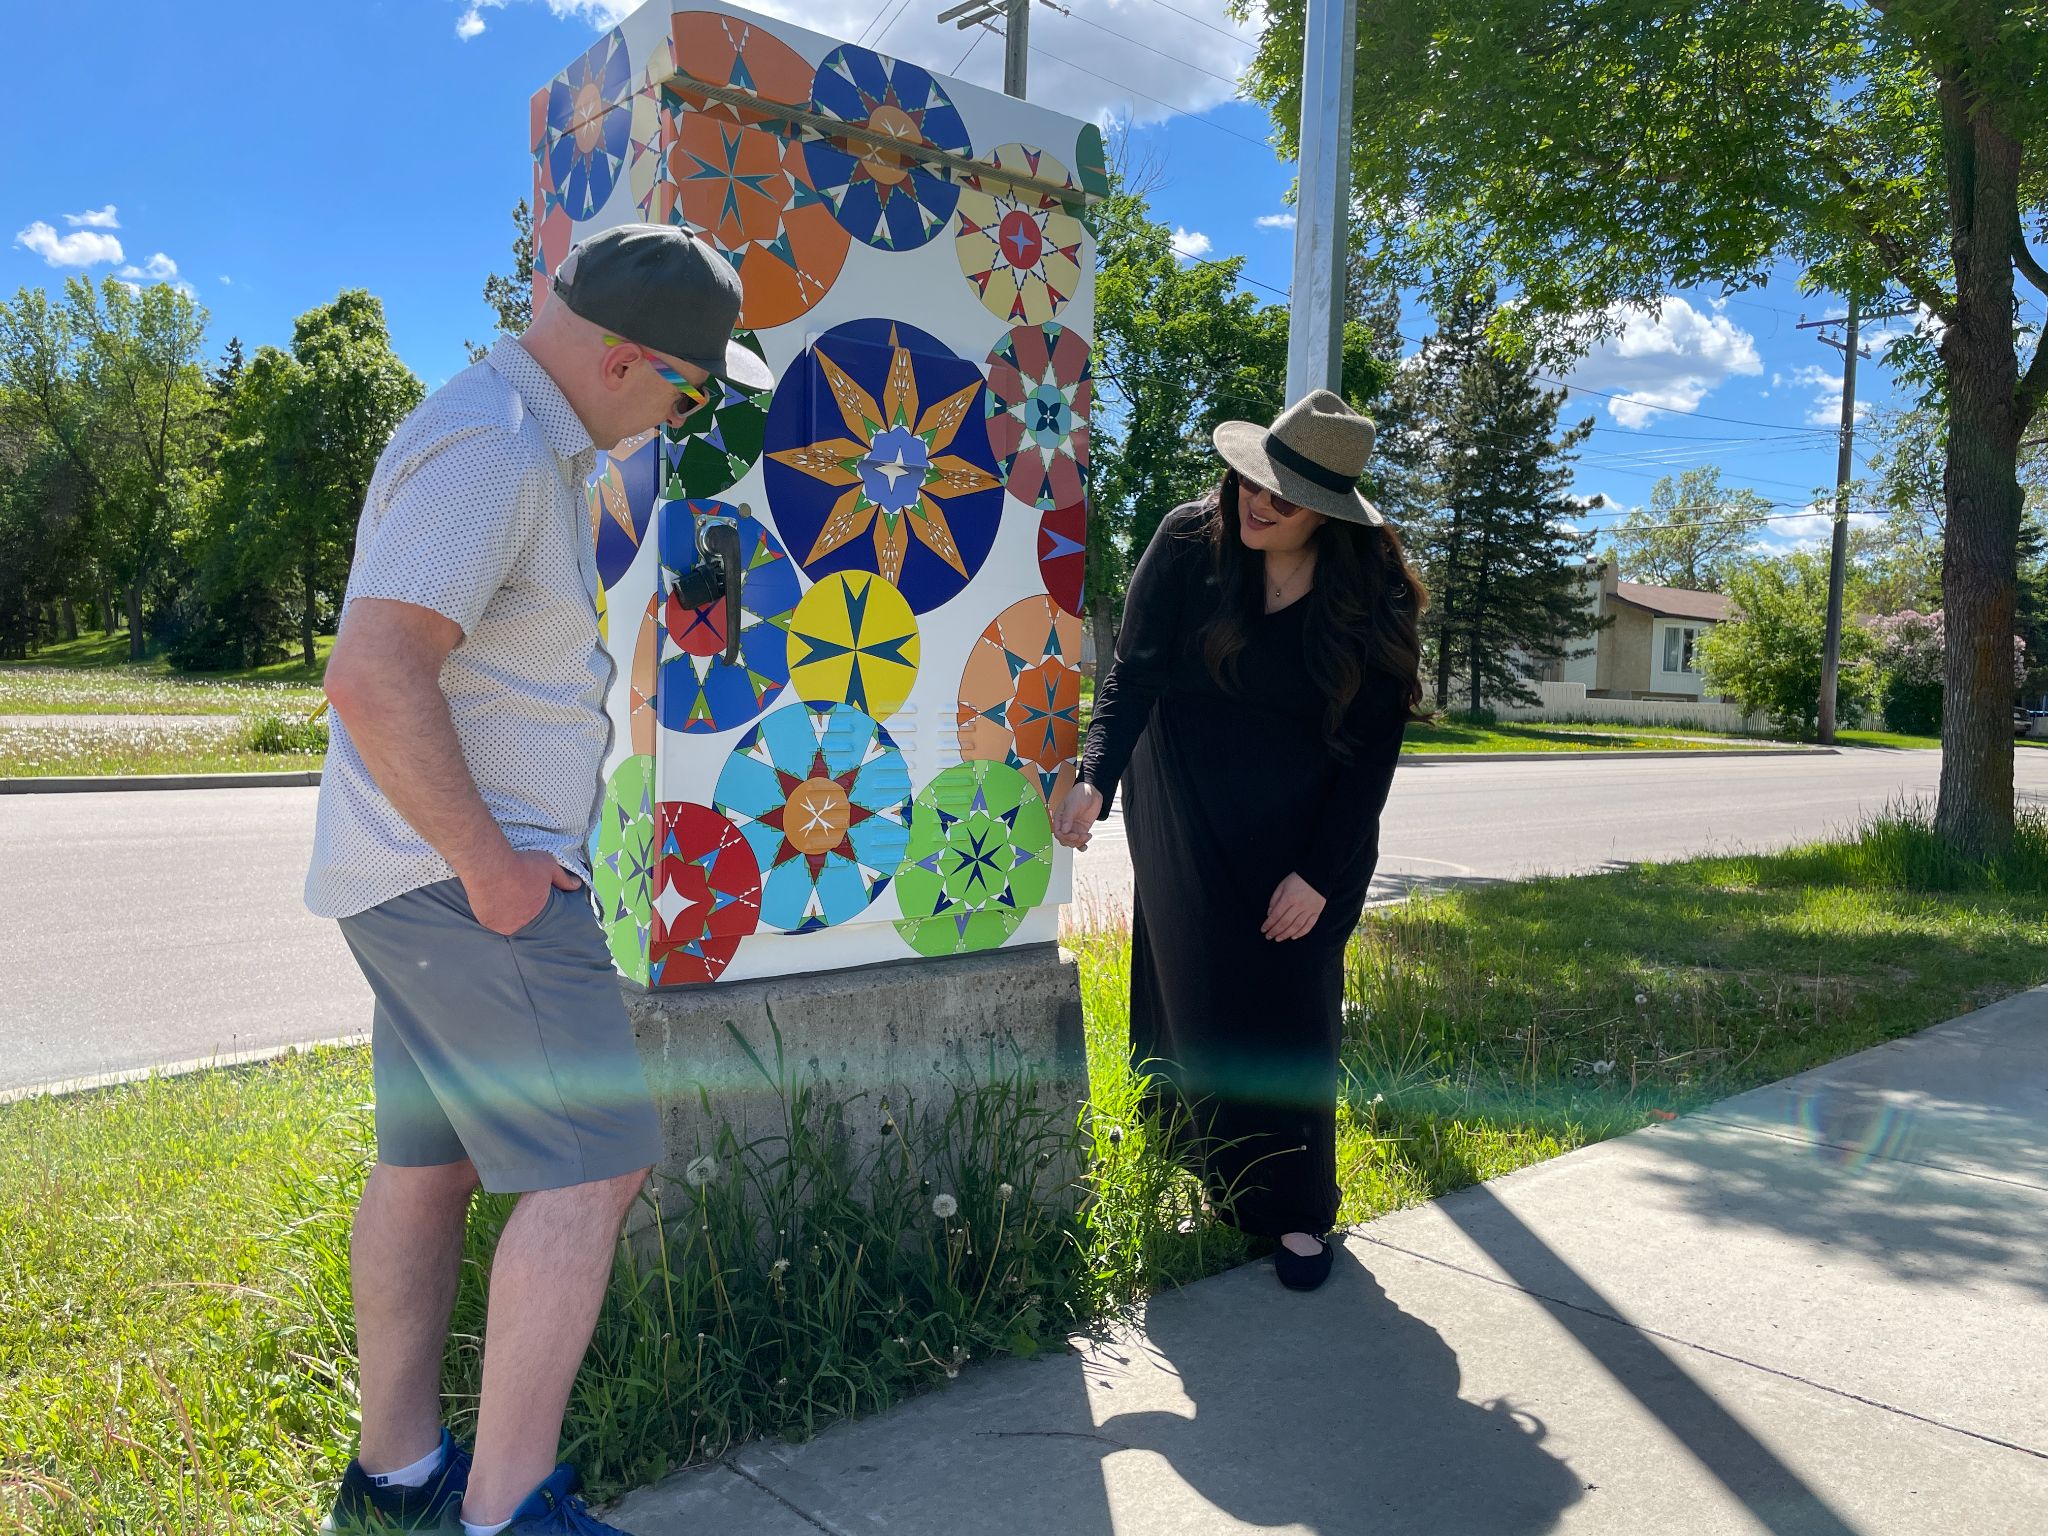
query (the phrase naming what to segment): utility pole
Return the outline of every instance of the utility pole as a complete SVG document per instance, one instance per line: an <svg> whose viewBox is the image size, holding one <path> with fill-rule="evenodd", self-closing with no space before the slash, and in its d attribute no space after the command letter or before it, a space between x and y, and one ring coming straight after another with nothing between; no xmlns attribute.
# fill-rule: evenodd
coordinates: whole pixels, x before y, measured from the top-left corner
<svg viewBox="0 0 2048 1536"><path fill-rule="evenodd" d="M1341 390L1344 274L1349 237L1350 187L1349 165L1356 25L1353 0L1307 0L1302 75L1296 222L1286 393L1289 404L1318 388Z"/></svg>
<svg viewBox="0 0 2048 1536"><path fill-rule="evenodd" d="M980 26L999 33L1005 40L1004 93L1018 99L1026 99L1029 44L1029 11L1031 0L970 0L940 13L936 19L940 22L954 21L959 31ZM999 16L1005 24L1000 29L993 25Z"/></svg>
<svg viewBox="0 0 2048 1536"><path fill-rule="evenodd" d="M1821 744L1833 744L1835 738L1841 632L1845 591L1849 485L1852 477L1857 360L1871 355L1860 343L1860 325L1863 318L1886 319L1912 313L1911 307L1895 307L1865 318L1855 295L1851 293L1847 316L1809 322L1801 319L1798 329L1821 329L1820 341L1844 353L1843 403L1840 422L1836 498L1832 530L1829 584L1822 675L1817 713L1818 737ZM1845 327L1845 340L1831 337L1826 330L1838 326Z"/></svg>

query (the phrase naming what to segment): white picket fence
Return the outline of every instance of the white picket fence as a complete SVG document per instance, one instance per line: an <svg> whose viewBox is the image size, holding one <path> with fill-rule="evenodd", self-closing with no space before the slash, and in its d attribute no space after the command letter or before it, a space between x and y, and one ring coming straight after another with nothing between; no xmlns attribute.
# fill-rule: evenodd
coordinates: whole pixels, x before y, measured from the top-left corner
<svg viewBox="0 0 2048 1536"><path fill-rule="evenodd" d="M1589 697L1585 684L1572 682L1537 682L1530 684L1542 700L1537 706L1496 703L1490 706L1500 720L1617 722L1720 732L1742 731L1763 732L1768 728L1763 716L1745 716L1736 705L1715 701L1675 701Z"/></svg>

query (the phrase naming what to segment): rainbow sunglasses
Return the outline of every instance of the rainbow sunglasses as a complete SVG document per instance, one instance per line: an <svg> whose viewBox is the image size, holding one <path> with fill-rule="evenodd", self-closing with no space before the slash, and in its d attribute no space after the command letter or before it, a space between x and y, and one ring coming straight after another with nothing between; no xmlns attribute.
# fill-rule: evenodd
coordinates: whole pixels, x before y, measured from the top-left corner
<svg viewBox="0 0 2048 1536"><path fill-rule="evenodd" d="M711 403L714 397L711 392L717 381L708 381L704 384L696 383L654 357L643 348L643 353L648 364L663 380L676 390L687 408L685 414L692 414ZM601 338L605 346L638 345L618 336L606 334Z"/></svg>

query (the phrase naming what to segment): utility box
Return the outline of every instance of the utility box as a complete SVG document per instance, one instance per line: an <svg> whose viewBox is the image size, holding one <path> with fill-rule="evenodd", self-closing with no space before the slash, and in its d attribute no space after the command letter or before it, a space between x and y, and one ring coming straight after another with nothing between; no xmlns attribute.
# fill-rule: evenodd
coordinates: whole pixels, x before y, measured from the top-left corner
<svg viewBox="0 0 2048 1536"><path fill-rule="evenodd" d="M594 848L593 893L621 974L656 989L948 956L1052 941L1071 882L1070 855L1051 839L1049 808L1072 780L1078 744L1095 243L1087 208L1108 189L1096 127L812 32L717 5L675 11L657 2L608 32L531 101L536 315L549 301L549 276L578 237L624 222L676 222L725 254L742 278L745 334L779 381L758 395L730 388L681 433L657 432L602 452L587 492L601 589L592 595L616 673L608 704L614 730ZM710 567L724 593L701 606L688 577Z"/></svg>

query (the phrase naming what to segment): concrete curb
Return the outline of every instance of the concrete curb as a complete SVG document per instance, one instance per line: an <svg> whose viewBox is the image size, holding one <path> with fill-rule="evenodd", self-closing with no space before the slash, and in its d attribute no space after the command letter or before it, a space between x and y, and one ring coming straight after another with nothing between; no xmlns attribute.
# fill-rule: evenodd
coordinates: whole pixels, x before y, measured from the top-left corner
<svg viewBox="0 0 2048 1536"><path fill-rule="evenodd" d="M1840 755L1839 747L1786 747L1745 749L1649 750L1570 750L1555 752L1404 752L1399 759L1401 765L1417 764L1446 765L1463 762L1519 762L1542 761L1698 759L1703 758L1755 758L1818 755Z"/></svg>
<svg viewBox="0 0 2048 1536"><path fill-rule="evenodd" d="M181 1077L208 1070L263 1064L319 1049L351 1047L369 1043L368 1032L356 1032L344 1035L227 1052L150 1066L131 1068L0 1089L0 1105L47 1097L65 1097L161 1078Z"/></svg>
<svg viewBox="0 0 2048 1536"><path fill-rule="evenodd" d="M123 792L127 791L316 786L321 782L320 770L298 770L294 771L199 774L17 777L0 778L0 794L83 792Z"/></svg>
<svg viewBox="0 0 2048 1536"><path fill-rule="evenodd" d="M321 780L320 770L207 774L0 778L0 793L113 792L164 790L280 787L317 787ZM1484 763L1635 759L1685 759L1731 757L1755 758L1780 756L1839 755L1839 749L1827 746L1745 749L1651 750L1470 753L1402 753L1401 764L1445 765L1464 762Z"/></svg>

